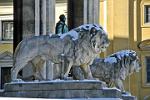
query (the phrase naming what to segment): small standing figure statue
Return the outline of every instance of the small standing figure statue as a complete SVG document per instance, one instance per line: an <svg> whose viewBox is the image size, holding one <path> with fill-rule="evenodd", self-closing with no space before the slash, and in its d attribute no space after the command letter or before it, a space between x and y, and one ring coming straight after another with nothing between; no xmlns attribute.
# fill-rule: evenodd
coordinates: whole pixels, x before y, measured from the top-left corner
<svg viewBox="0 0 150 100"><path fill-rule="evenodd" d="M65 24L66 18L64 14L63 14L59 16L59 20L60 19L58 23L56 24L55 33L58 34L62 34L68 32L68 26Z"/></svg>

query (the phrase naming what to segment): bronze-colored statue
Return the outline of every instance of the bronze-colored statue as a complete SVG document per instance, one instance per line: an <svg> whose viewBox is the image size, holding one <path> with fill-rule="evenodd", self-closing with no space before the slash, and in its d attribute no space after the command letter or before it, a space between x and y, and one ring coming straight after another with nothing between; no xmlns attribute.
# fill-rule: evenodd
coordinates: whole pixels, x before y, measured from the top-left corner
<svg viewBox="0 0 150 100"><path fill-rule="evenodd" d="M55 33L58 34L62 34L68 32L68 26L65 24L66 18L64 14L63 14L59 16L59 20L60 19L58 23L56 24Z"/></svg>

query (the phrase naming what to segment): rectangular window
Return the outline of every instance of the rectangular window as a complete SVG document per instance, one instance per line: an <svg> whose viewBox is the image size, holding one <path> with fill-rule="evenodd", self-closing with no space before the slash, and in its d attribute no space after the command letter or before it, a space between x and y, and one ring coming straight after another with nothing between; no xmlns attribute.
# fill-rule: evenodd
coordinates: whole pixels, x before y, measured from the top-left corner
<svg viewBox="0 0 150 100"><path fill-rule="evenodd" d="M12 41L13 39L13 21L2 21L2 40L5 41Z"/></svg>
<svg viewBox="0 0 150 100"><path fill-rule="evenodd" d="M146 69L147 73L146 71L147 76L146 74L147 78L147 83L150 83L150 56L147 56L146 59Z"/></svg>
<svg viewBox="0 0 150 100"><path fill-rule="evenodd" d="M145 23L150 23L150 5L145 5L145 12L144 10L145 14L144 17L145 15Z"/></svg>

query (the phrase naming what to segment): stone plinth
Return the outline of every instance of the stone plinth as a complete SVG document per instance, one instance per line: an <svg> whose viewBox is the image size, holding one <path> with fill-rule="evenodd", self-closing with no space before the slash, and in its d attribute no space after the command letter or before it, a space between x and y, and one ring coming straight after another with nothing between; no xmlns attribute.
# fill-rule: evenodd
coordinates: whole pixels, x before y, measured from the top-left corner
<svg viewBox="0 0 150 100"><path fill-rule="evenodd" d="M68 80L64 81L62 80L59 80L55 81L48 81L30 82L22 82L16 83L18 82L9 83L5 84L4 89L5 90L0 92L0 96L5 97L17 97L36 98L52 98L59 99L57 98L66 99L79 99L79 100L83 98L94 98L99 100L103 100L107 99L112 100L136 100L136 97L132 96L122 95L120 90L115 88L106 88L106 84L104 82L93 80L84 80L80 81L74 80Z"/></svg>
<svg viewBox="0 0 150 100"><path fill-rule="evenodd" d="M103 88L105 86L106 86L103 82L99 81L91 80L93 81L87 81L89 80L85 81L63 81L57 80L59 81L47 81L31 82L22 82L16 83L18 82L12 83L6 83L5 86L5 91L28 91L32 90L34 91L38 91L42 89L43 91L54 90L87 90L98 89L96 90Z"/></svg>
<svg viewBox="0 0 150 100"><path fill-rule="evenodd" d="M31 82L12 83L9 83L5 84L4 90L4 96L11 97L22 97L43 98L96 98L103 97L103 93L102 88L106 86L105 85L103 82L99 81L93 81L86 80L88 81L55 81Z"/></svg>
<svg viewBox="0 0 150 100"><path fill-rule="evenodd" d="M122 97L123 100L136 100L138 99L134 96L130 96L124 95Z"/></svg>
<svg viewBox="0 0 150 100"><path fill-rule="evenodd" d="M0 97L2 97L4 92L4 90L0 90Z"/></svg>
<svg viewBox="0 0 150 100"><path fill-rule="evenodd" d="M103 93L104 97L116 98L120 98L122 95L121 91L119 89L115 88L103 88Z"/></svg>

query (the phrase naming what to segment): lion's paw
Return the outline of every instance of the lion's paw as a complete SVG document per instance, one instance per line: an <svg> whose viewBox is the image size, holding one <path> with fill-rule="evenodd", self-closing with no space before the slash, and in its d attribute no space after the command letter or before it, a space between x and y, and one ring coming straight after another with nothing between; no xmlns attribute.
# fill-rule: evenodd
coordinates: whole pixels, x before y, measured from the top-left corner
<svg viewBox="0 0 150 100"><path fill-rule="evenodd" d="M71 77L63 77L64 80L73 80L73 78Z"/></svg>

